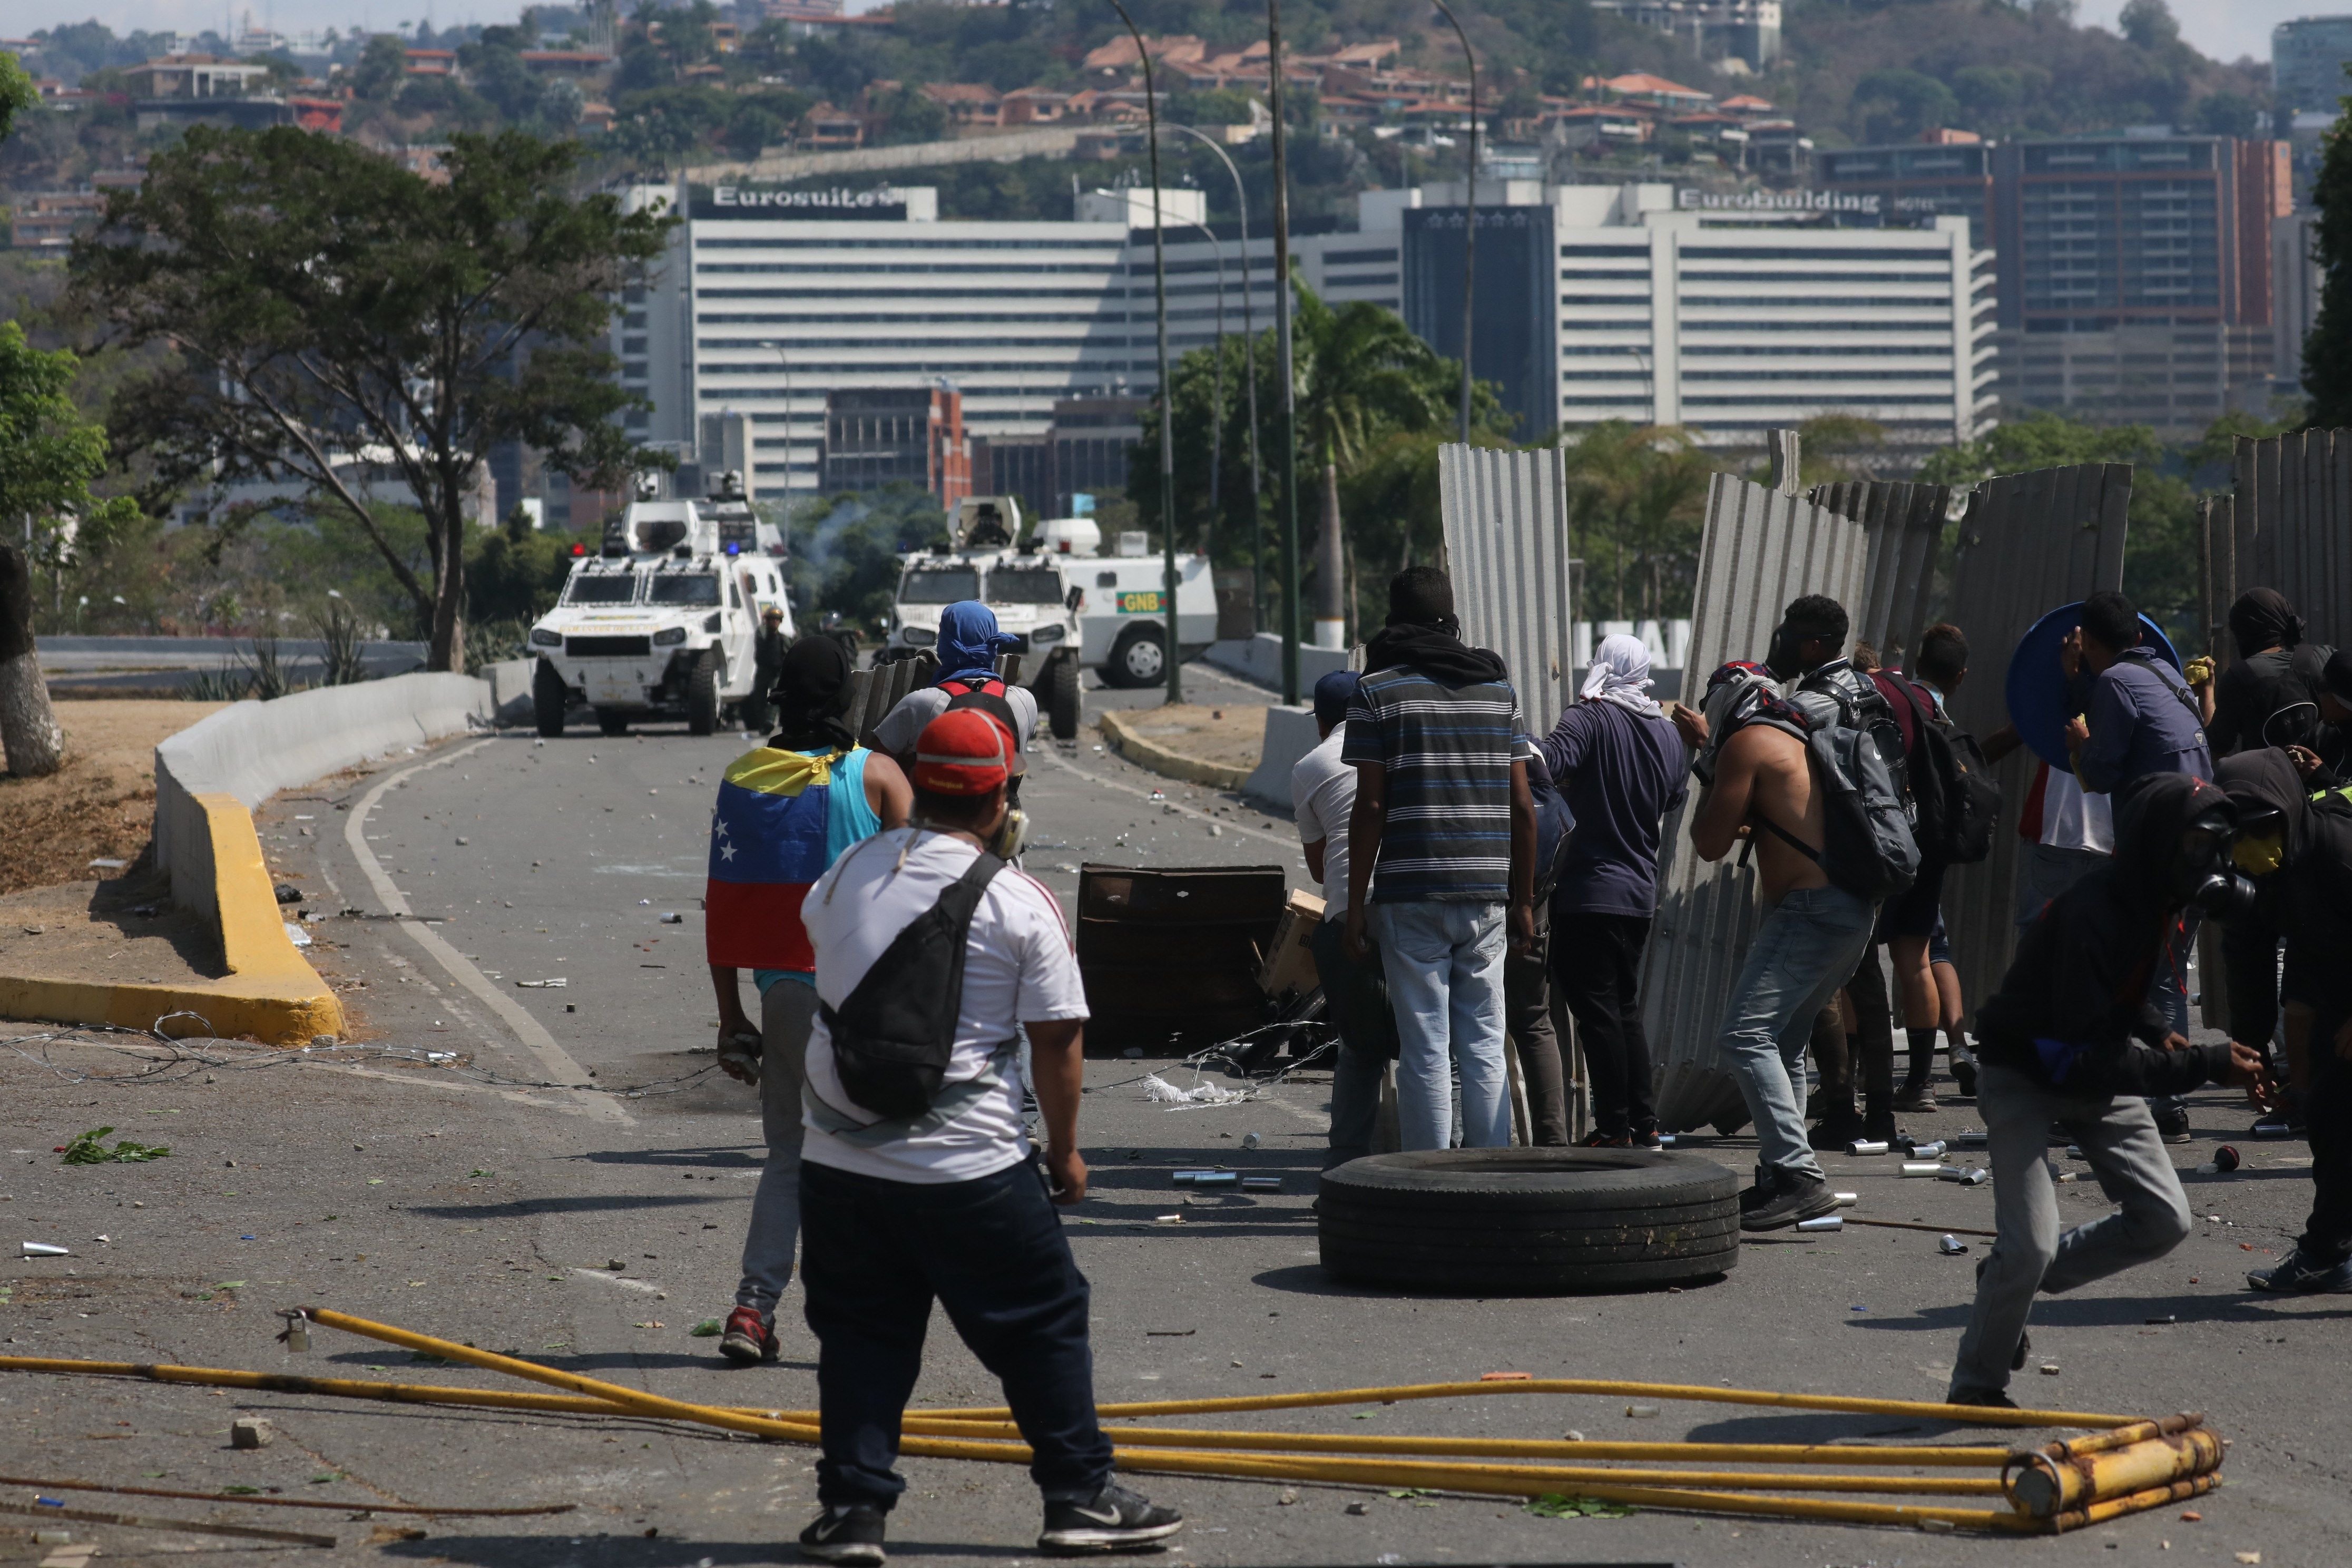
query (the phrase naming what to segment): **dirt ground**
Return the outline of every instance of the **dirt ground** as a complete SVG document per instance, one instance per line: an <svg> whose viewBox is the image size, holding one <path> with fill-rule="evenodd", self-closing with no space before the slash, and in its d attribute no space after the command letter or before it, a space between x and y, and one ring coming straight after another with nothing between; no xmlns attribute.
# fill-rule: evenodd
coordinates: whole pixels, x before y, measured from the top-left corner
<svg viewBox="0 0 2352 1568"><path fill-rule="evenodd" d="M224 974L218 942L194 911L170 906L168 877L152 870L133 876L107 881L84 880L0 894L0 974L88 978L158 984L216 978Z"/></svg>
<svg viewBox="0 0 2352 1568"><path fill-rule="evenodd" d="M1261 758L1266 711L1262 705L1239 704L1221 707L1185 704L1137 710L1121 715L1136 734L1186 755L1222 765L1254 769Z"/></svg>
<svg viewBox="0 0 2352 1568"><path fill-rule="evenodd" d="M136 862L149 840L154 795L152 750L159 742L218 710L223 704L174 700L138 700L60 702L56 709L68 741L68 759L60 772L43 778L22 778L0 773L0 818L8 827L0 837L0 894L72 882L114 868L91 868L93 858Z"/></svg>

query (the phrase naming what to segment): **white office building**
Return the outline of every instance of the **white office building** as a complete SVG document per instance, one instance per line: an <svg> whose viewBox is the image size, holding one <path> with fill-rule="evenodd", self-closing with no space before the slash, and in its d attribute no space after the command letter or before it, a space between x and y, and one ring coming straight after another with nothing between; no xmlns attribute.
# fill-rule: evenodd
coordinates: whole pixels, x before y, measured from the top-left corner
<svg viewBox="0 0 2352 1568"><path fill-rule="evenodd" d="M1975 437L1995 404L1990 253L1971 251L1964 219L1916 229L1822 227L1853 194L1760 193L1732 205L1665 185L1556 186L1517 180L1479 184L1476 371L1499 384L1526 439L1611 419L1687 426L1710 447L1754 446L1766 429L1832 413L1877 421L1896 447L1927 448ZM750 450L737 453L758 495L819 489L826 396L835 391L954 386L969 437L1002 443L1045 437L1057 400L1149 396L1157 385L1150 192L1080 193L1071 222L943 221L930 187L826 190L636 187L633 203L669 202L687 214L647 285L626 295L614 334L625 385L654 403L630 433L698 458L719 415L741 415ZM1442 353L1460 353L1461 186L1365 193L1355 230L1295 236L1298 272L1328 302L1367 300L1395 310ZM1163 209L1171 357L1214 341L1221 296L1226 333L1272 326L1276 287L1270 237L1250 237L1245 314L1243 245L1232 226L1205 228L1202 192L1168 190Z"/></svg>

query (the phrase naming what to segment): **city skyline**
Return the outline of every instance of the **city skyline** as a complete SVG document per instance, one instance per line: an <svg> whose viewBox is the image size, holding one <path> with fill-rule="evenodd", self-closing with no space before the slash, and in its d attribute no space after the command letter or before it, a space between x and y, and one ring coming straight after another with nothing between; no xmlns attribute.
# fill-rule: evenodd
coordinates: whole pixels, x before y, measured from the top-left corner
<svg viewBox="0 0 2352 1568"><path fill-rule="evenodd" d="M456 24L512 21L519 16L525 0L269 0L268 5L222 4L220 0L117 0L100 5L86 0L17 0L11 7L10 30L28 33L96 18L119 34L142 30L195 33L241 24L249 8L257 24L287 32L337 29L391 30L401 23L429 19L436 28ZM2267 61L2273 26L2301 16L2339 14L2336 8L2312 5L2311 0L2171 0L2185 38L2209 57L2226 61L2247 56ZM2123 0L2084 0L2078 9L2078 20L2114 30ZM852 13L874 9L883 0L850 0Z"/></svg>

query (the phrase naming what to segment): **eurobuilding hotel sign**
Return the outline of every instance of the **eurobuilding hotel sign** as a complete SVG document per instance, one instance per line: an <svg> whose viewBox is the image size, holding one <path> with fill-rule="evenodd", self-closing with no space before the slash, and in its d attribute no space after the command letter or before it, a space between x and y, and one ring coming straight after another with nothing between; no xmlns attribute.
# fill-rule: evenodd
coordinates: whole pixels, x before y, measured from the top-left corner
<svg viewBox="0 0 2352 1568"><path fill-rule="evenodd" d="M1815 190L1750 190L1728 192L1708 191L1685 187L1677 190L1677 205L1684 210L1877 216L1882 212L1881 197L1877 193Z"/></svg>

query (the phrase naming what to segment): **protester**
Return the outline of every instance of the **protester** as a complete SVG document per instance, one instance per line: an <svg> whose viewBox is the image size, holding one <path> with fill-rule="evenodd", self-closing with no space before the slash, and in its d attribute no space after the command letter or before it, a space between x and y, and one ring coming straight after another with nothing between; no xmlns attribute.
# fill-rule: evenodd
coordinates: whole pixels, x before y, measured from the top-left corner
<svg viewBox="0 0 2352 1568"><path fill-rule="evenodd" d="M1743 840L1754 847L1764 913L1726 1007L1719 1050L1741 1089L1760 1145L1756 1184L1741 1195L1743 1229L1779 1229L1832 1211L1837 1205L1809 1142L1803 1119L1802 1054L1820 1014L1854 969L1867 946L1876 912L1873 903L1832 884L1822 868L1825 815L1803 739L1810 722L1748 677L1753 668L1733 665L1717 671L1709 685L1710 720L1677 709L1675 722L1696 745L1707 745L1711 721L1720 732L1701 770L1703 787L1691 833L1694 847L1705 860L1718 860ZM1773 637L1770 674L1834 686L1855 679L1840 653L1848 629L1846 613L1834 600L1811 595L1790 604Z"/></svg>
<svg viewBox="0 0 2352 1568"><path fill-rule="evenodd" d="M2291 1293L2352 1293L2352 971L2344 961L2352 951L2352 804L2332 795L2307 800L2294 763L2279 750L2244 752L2220 763L2220 784L2237 810L2241 828L2233 862L2255 881L2258 911L2247 921L2263 939L2252 946L2239 942L2241 917L2233 912L2225 923L2231 1021L2238 1039L2267 1040L2275 1011L2275 931L2285 933L2287 986L2311 1011L2311 1049L2299 1087L2312 1150L2315 1203L2292 1253L2273 1268L2247 1275L2256 1289Z"/></svg>
<svg viewBox="0 0 2352 1568"><path fill-rule="evenodd" d="M1897 1093L1896 1109L1909 1109L1908 1100L1925 1098L1925 1081L1932 1062L1935 1032L1939 1026L1946 1037L1948 1062L1962 1096L1976 1094L1977 1066L1965 1035L1965 1016L1957 969L1952 963L1940 906L1942 864L1936 865L1937 898L1935 919L1922 945L1926 986L1915 993L1906 969L1910 938L1898 934L1889 944L1897 976L1903 977L1909 1059L1906 1086ZM1914 686L1930 697L1933 722L1950 723L1948 702L1968 678L1969 649L1964 632L1948 623L1934 626L1922 635L1913 666ZM1923 855L1921 879L1927 878L1928 861Z"/></svg>
<svg viewBox="0 0 2352 1568"><path fill-rule="evenodd" d="M2033 1292L2068 1290L2168 1253L2189 1233L2191 1214L2145 1096L2176 1094L2216 1079L2267 1090L2260 1056L2240 1044L2189 1045L2151 1004L2149 980L2180 911L2211 876L2228 871L2235 812L2219 787L2187 773L2146 772L2116 795L2115 856L2060 896L2028 930L1998 991L1979 1012L1979 1106L1988 1131L1998 1236L1979 1271L1976 1297L1946 1397L1954 1404L2014 1408L2004 1389L2029 1352L2026 1330ZM2074 1140L2116 1210L2061 1233L2056 1190L2046 1153L2054 1123Z"/></svg>
<svg viewBox="0 0 2352 1568"><path fill-rule="evenodd" d="M1395 1027L1376 952L1351 956L1344 940L1349 894L1349 825L1357 789L1357 770L1341 760L1348 709L1355 697L1360 677L1353 671L1339 670L1323 675L1312 691L1319 742L1294 766L1290 781L1294 813L1310 875L1322 886L1325 916L1310 938L1328 1016L1339 1037L1334 1068L1327 1169L1370 1153L1387 1063L1396 1058Z"/></svg>
<svg viewBox="0 0 2352 1568"><path fill-rule="evenodd" d="M2228 623L2237 656L2213 685L2213 708L2206 729L2212 753L2217 758L2268 747L2306 742L2317 720L2317 694L2324 689L2323 668L2329 650L2304 642L2305 622L2277 590L2260 586L2242 594L2228 611ZM2271 733L2274 719L2280 732Z"/></svg>
<svg viewBox="0 0 2352 1568"><path fill-rule="evenodd" d="M761 609L759 626L754 635L752 690L745 701L742 718L746 729L756 732L770 728L774 711L769 697L782 671L783 657L790 643L782 631L782 608L772 603Z"/></svg>
<svg viewBox="0 0 2352 1568"><path fill-rule="evenodd" d="M1502 1146L1509 1142L1504 1007L1506 948L1533 940L1532 891L1537 831L1518 701L1501 658L1461 643L1449 578L1432 567L1411 567L1391 580L1387 624L1367 647L1367 669L1349 712L1342 757L1360 775L1349 826L1347 944L1351 958L1367 954L1367 931L1376 936L1400 1038L1398 1092L1401 1140L1406 1150L1444 1149L1454 1141L1448 1058L1459 1069L1463 1146Z"/></svg>
<svg viewBox="0 0 2352 1568"><path fill-rule="evenodd" d="M920 1370L926 1327L936 1299L971 1352L1000 1380L1045 1503L1041 1550L1108 1550L1162 1541L1181 1526L1176 1510L1154 1506L1111 1479L1113 1452L1096 1418L1088 1330L1089 1286L1076 1266L1054 1206L1083 1199L1088 1173L1076 1146L1087 1002L1054 895L999 857L1019 754L1003 724L987 712L958 710L931 721L916 739L914 818L845 855L809 894L806 917L822 1006L808 1046L803 1165L805 1316L819 1342L820 1514L800 1536L803 1554L830 1563L880 1563L887 1515L906 1486L895 1470L903 1411ZM1039 1170L1024 1126L1016 1035L1027 1032L1047 1143ZM943 1070L927 1085L898 1067L919 1045Z"/></svg>
<svg viewBox="0 0 2352 1568"><path fill-rule="evenodd" d="M1505 963L1505 1022L1510 1043L1516 1050L1528 1104L1530 1143L1539 1147L1566 1147L1570 1141L1570 1083L1554 1014L1549 959L1553 919L1549 906L1572 835L1573 817L1538 752L1525 759L1528 790L1536 823L1535 872L1530 888L1533 929L1527 942L1507 943Z"/></svg>
<svg viewBox="0 0 2352 1568"><path fill-rule="evenodd" d="M1019 644L1018 637L1000 631L993 611L976 600L950 604L941 613L935 652L940 672L930 685L909 691L872 730L880 748L908 766L921 731L960 698L988 703L1000 700L1009 711L996 714L1013 727L1018 743L1025 750L1033 739L1038 715L1035 695L1026 688L1004 683L995 675L997 657Z"/></svg>
<svg viewBox="0 0 2352 1568"><path fill-rule="evenodd" d="M2156 651L2143 644L2138 612L2123 594L2106 590L2084 600L2081 624L2062 647L2061 668L2070 682L2076 712L2064 733L2074 773L2085 790L2114 794L2137 778L2166 772L2210 780L2214 763L2202 729L2200 701ZM2164 951L2158 984L2171 1027L2178 1034L2189 1028L2186 967L2195 942L2199 911L2189 906ZM2158 1124L2168 1142L2186 1142L2190 1138L2186 1105L2176 1099L2157 1107Z"/></svg>
<svg viewBox="0 0 2352 1568"><path fill-rule="evenodd" d="M1654 912L1662 820L1686 797L1690 745L1651 696L1650 658L1643 642L1628 635L1612 635L1596 647L1580 697L1539 743L1538 753L1559 785L1576 824L1551 902L1553 975L1583 1042L1594 1128L1587 1145L1658 1147L1658 1127L1652 1100L1653 1068L1641 1013L1639 976Z"/></svg>
<svg viewBox="0 0 2352 1568"><path fill-rule="evenodd" d="M801 913L807 889L850 846L907 820L912 791L895 762L856 745L842 721L850 699L850 662L838 642L813 637L783 651L772 697L780 728L765 745L739 757L725 773L713 816L706 900L706 947L718 1005L719 1064L730 1076L759 1086L767 1161L753 1195L737 1299L719 1343L720 1353L739 1363L775 1362L781 1351L772 1323L776 1304L791 1275L798 1231L803 1061L815 1008L814 961ZM761 1026L754 1029L742 1010L738 973L748 967L760 998Z"/></svg>

